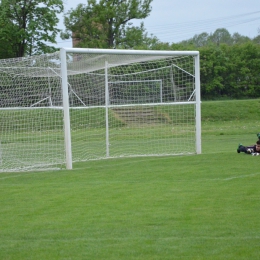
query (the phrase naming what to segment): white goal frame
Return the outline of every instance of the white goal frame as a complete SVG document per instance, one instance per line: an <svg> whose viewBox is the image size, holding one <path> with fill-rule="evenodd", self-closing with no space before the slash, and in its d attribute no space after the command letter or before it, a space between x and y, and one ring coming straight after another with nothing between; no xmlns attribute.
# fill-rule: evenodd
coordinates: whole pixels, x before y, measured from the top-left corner
<svg viewBox="0 0 260 260"><path fill-rule="evenodd" d="M67 60L67 54L71 53L82 54L87 53L105 55L135 55L168 56L194 56L195 86L195 91L191 94L195 96L195 101L179 102L176 103L184 105L194 103L196 107L195 111L196 115L195 119L196 131L195 135L196 143L196 153L201 155L201 102L200 95L201 97L200 88L200 66L199 51L159 51L137 50L122 50L100 49L69 48L62 48L60 51L61 69L62 87L63 99L64 121L65 148L66 152L66 169L72 169L72 152L70 120L70 116L68 79ZM108 121L108 108L110 107L109 100L108 79L108 75L107 71L108 67L108 63L106 61L105 68L105 96L106 118L106 135L107 157L109 157L109 144Z"/></svg>

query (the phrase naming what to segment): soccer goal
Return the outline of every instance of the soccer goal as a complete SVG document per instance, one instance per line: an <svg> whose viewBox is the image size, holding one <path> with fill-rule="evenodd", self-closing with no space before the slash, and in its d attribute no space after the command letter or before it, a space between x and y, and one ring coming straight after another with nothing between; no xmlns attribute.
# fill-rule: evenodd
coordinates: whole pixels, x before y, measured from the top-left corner
<svg viewBox="0 0 260 260"><path fill-rule="evenodd" d="M65 167L70 170L74 162L122 157L151 156L197 154L201 153L201 129L199 51L151 51L63 48L58 52L51 54L14 59L0 60L0 171L21 171L43 169L53 169Z"/></svg>

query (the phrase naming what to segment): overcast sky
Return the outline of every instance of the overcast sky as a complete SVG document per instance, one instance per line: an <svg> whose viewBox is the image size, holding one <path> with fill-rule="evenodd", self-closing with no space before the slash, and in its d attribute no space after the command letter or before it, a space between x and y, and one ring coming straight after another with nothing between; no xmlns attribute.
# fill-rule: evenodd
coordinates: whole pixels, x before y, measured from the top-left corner
<svg viewBox="0 0 260 260"><path fill-rule="evenodd" d="M152 5L152 10L149 16L143 20L144 26L149 34L152 34L158 38L163 42L176 43L191 38L196 34L199 34L203 32L212 33L219 28L225 28L232 34L236 32L242 35L252 38L258 35L258 28L260 28L260 0L183 0L179 1L175 0L153 0ZM64 0L65 12L81 3L86 4L88 0ZM67 40L64 41L57 37L58 47L72 47L72 40ZM62 16L58 27L64 29ZM140 24L140 19L133 22L136 26Z"/></svg>

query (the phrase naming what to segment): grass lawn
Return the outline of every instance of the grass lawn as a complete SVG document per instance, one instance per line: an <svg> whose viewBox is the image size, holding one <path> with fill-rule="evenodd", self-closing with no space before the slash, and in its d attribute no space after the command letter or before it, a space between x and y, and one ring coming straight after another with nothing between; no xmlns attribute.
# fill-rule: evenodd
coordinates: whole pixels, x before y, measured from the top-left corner
<svg viewBox="0 0 260 260"><path fill-rule="evenodd" d="M92 161L75 164L72 171L63 170L50 172L0 173L0 259L117 259L230 259L260 259L260 201L260 182L259 157L236 153L237 143L251 144L256 141L256 133L260 131L260 124L257 119L259 100L252 101L206 102L202 104L202 155L189 156L127 158Z"/></svg>

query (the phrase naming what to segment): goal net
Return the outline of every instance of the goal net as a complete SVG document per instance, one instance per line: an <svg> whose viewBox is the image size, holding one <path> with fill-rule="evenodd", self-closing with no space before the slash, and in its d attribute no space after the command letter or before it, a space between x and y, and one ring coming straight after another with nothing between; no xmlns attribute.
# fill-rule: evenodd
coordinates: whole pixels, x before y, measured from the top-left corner
<svg viewBox="0 0 260 260"><path fill-rule="evenodd" d="M201 153L200 126L199 52L106 50L96 49L68 49L52 54L0 61L0 171L21 171L63 167L72 168L72 162L117 157L173 155Z"/></svg>

